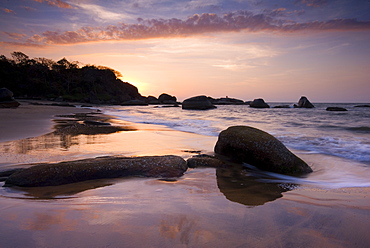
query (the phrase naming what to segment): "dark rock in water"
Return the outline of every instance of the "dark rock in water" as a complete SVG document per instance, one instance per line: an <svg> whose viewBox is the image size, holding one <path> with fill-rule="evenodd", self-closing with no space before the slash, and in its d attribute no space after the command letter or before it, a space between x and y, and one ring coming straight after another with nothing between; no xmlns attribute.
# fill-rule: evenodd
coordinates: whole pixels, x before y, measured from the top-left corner
<svg viewBox="0 0 370 248"><path fill-rule="evenodd" d="M64 162L53 164L40 164L15 173L8 177L4 186L38 187L41 186L53 186L79 182L89 180L130 176L161 177L177 177L182 176L187 169L186 161L178 156L169 155L165 156L128 157L121 157L111 156Z"/></svg>
<svg viewBox="0 0 370 248"><path fill-rule="evenodd" d="M197 96L189 98L183 101L182 105L182 109L199 110L204 110L216 108L206 96L202 95L203 96Z"/></svg>
<svg viewBox="0 0 370 248"><path fill-rule="evenodd" d="M258 129L246 126L233 126L221 132L215 147L215 152L219 154L227 156L235 160L247 163L263 170L290 175L301 175L312 172L312 169L302 160L289 151L281 142L271 135Z"/></svg>
<svg viewBox="0 0 370 248"><path fill-rule="evenodd" d="M53 106L68 107L75 107L77 106L67 103L53 103L49 105Z"/></svg>
<svg viewBox="0 0 370 248"><path fill-rule="evenodd" d="M278 105L276 106L272 107L274 108L290 108L290 106L288 105Z"/></svg>
<svg viewBox="0 0 370 248"><path fill-rule="evenodd" d="M201 154L203 155L198 155L188 159L187 162L187 164L189 168L206 167L210 167L219 168L226 167L226 163L225 162L214 157L213 156L205 155Z"/></svg>
<svg viewBox="0 0 370 248"><path fill-rule="evenodd" d="M0 108L17 108L20 104L20 103L16 101L13 97L13 92L6 88L0 88Z"/></svg>
<svg viewBox="0 0 370 248"><path fill-rule="evenodd" d="M0 172L0 177L7 177L13 174L22 170L24 169L22 168L15 168L17 169L12 169L1 171Z"/></svg>
<svg viewBox="0 0 370 248"><path fill-rule="evenodd" d="M236 99L234 98L229 98L229 97L214 99L209 97L209 100L213 103L211 104L218 105L243 105L245 104L243 100Z"/></svg>
<svg viewBox="0 0 370 248"><path fill-rule="evenodd" d="M357 105L353 107L361 107L370 108L370 105L365 105L367 104L363 105Z"/></svg>
<svg viewBox="0 0 370 248"><path fill-rule="evenodd" d="M250 104L249 103L250 107L255 108L270 108L270 106L266 103L265 102L263 99L259 98L260 99L254 99Z"/></svg>
<svg viewBox="0 0 370 248"><path fill-rule="evenodd" d="M328 107L327 106L326 111L347 111L347 109L340 107Z"/></svg>
<svg viewBox="0 0 370 248"><path fill-rule="evenodd" d="M162 93L158 98L159 103L162 104L175 104L177 100L178 99L174 96L168 95L170 94Z"/></svg>
<svg viewBox="0 0 370 248"><path fill-rule="evenodd" d="M123 106L146 106L149 104L141 100L135 99L133 100L129 100L121 103L120 105Z"/></svg>
<svg viewBox="0 0 370 248"><path fill-rule="evenodd" d="M294 107L297 108L314 108L314 105L306 98L308 97L302 96L299 100L298 104L295 104Z"/></svg>

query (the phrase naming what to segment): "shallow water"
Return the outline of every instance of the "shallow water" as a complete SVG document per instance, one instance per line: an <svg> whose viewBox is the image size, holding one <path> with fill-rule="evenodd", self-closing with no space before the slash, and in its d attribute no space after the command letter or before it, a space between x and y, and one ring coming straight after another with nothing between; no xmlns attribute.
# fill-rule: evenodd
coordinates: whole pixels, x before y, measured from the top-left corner
<svg viewBox="0 0 370 248"><path fill-rule="evenodd" d="M230 125L252 125L274 134L313 168L314 172L303 178L290 177L266 172L240 165L224 169L202 168L188 170L184 176L175 181L167 181L150 178L131 178L90 181L54 187L32 188L0 188L0 207L2 224L0 228L1 247L202 247L369 247L370 238L367 234L370 221L370 176L369 163L364 161L369 151L359 152L360 159L346 156L344 146L339 146L337 155L331 147L328 152L319 150L322 143L313 142L310 137L317 139L324 133L332 139L357 140L361 146L369 142L366 130L357 131L328 127L323 131L319 125L312 126L307 117L322 109L307 110L283 109L289 117L279 117L275 109L263 110L248 109L244 106L222 106L218 108L226 121L220 122L221 116L211 111L183 111L178 108L157 108L149 107L109 107L110 115L116 110L114 124L125 124L124 118L138 121L129 125L135 130L102 135L57 135L52 133L33 138L0 143L0 169L23 167L25 163L54 162L106 155L157 155L174 154L187 158L193 156L193 152L212 153L219 131ZM304 149L296 149L295 140L305 145ZM151 116L158 111L161 117L153 121ZM331 146L330 139L324 139L326 146ZM183 129L183 122L189 130L177 131ZM239 114L230 114L230 109ZM353 145L353 154L358 152ZM358 121L359 126L366 125ZM314 147L307 145L313 143Z"/></svg>

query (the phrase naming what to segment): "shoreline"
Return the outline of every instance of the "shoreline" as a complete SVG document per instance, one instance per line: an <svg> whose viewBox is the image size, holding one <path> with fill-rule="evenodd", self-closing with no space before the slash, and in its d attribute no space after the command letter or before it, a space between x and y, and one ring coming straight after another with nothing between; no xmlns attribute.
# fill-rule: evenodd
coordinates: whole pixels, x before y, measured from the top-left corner
<svg viewBox="0 0 370 248"><path fill-rule="evenodd" d="M114 246L127 242L134 247L174 247L179 246L202 247L216 246L231 247L243 246L257 247L285 246L306 247L366 247L370 242L366 229L370 221L370 187L325 188L318 185L298 185L283 183L287 188L280 190L281 183L264 182L259 179L248 176L233 178L235 171L210 168L188 169L185 175L173 181L163 181L153 178L124 178L88 181L60 186L26 189L0 187L0 203L2 212L0 232L5 247L40 247L52 244L56 247L75 246L83 247L106 246L110 244ZM26 164L72 160L110 155L138 156L151 155L179 155L184 158L192 157L195 151L212 154L217 137L213 137L173 130L163 126L148 124L138 124L110 118L102 113L101 117L116 126L130 127L130 130L106 134L98 133L83 134L63 132L55 133L56 125L65 125L71 118L54 116L59 115L69 116L73 113L88 113L90 109L37 105L26 105L18 111L10 108L14 115L1 130L14 136L14 140L0 141L0 168L16 168ZM302 153L298 155L318 169L318 164L325 158L328 165L340 163L342 159ZM34 121L25 130L27 119ZM0 117L4 117L4 111L0 111ZM318 170L314 176L324 172ZM93 233L100 233L96 238ZM20 236L16 241L13 236Z"/></svg>

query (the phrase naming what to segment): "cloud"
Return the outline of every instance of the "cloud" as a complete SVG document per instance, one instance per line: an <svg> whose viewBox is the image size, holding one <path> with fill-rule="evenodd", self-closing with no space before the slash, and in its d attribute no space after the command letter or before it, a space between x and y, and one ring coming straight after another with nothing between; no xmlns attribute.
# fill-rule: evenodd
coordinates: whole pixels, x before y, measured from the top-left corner
<svg viewBox="0 0 370 248"><path fill-rule="evenodd" d="M16 13L12 10L7 8L1 8L1 10L7 13L14 14Z"/></svg>
<svg viewBox="0 0 370 248"><path fill-rule="evenodd" d="M80 3L75 5L77 6L83 10L90 16L99 21L114 21L121 20L124 18L132 18L128 15L127 15L110 11L98 5L92 4L87 4Z"/></svg>
<svg viewBox="0 0 370 248"><path fill-rule="evenodd" d="M206 13L200 15L196 14L183 20L174 18L170 19L139 19L136 24L121 23L116 25L103 26L97 27L87 26L74 31L56 32L58 31L47 31L40 35L35 35L28 40L35 43L43 42L47 44L72 44L96 41L140 40L144 39L159 38L187 37L219 32L236 32L240 31L255 32L261 32L288 33L304 31L340 31L363 30L370 30L370 21L359 21L355 19L338 19L326 21L319 21L300 23L274 18L276 13L253 14L247 11L239 11L221 15Z"/></svg>
<svg viewBox="0 0 370 248"><path fill-rule="evenodd" d="M1 32L3 33L10 37L10 38L14 39L19 40L27 36L26 34L17 33L13 32Z"/></svg>
<svg viewBox="0 0 370 248"><path fill-rule="evenodd" d="M69 9L74 8L69 4L60 0L33 0L36 2L42 3L46 3L51 6L54 6L60 8L64 8Z"/></svg>
<svg viewBox="0 0 370 248"><path fill-rule="evenodd" d="M298 0L297 2L305 5L311 7L320 7L327 4L328 2L328 0Z"/></svg>

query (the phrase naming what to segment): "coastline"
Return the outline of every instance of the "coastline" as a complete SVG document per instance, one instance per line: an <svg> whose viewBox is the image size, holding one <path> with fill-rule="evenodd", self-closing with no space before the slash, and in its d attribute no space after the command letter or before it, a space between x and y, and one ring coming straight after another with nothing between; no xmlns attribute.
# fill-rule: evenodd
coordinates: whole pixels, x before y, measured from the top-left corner
<svg viewBox="0 0 370 248"><path fill-rule="evenodd" d="M137 178L98 180L59 187L51 187L31 189L20 189L0 188L0 203L2 212L0 233L5 247L21 247L28 243L30 247L46 247L51 244L55 247L75 246L90 247L118 246L124 242L130 247L146 246L155 247L220 247L231 246L286 247L290 245L297 247L367 247L370 243L370 238L367 234L367 228L370 221L370 187L328 189L308 185L289 188L287 184L287 190L274 192L273 196L264 194L263 190L268 189L267 185L249 177L244 178L239 182L246 185L250 183L250 188L230 187L234 182L230 176L232 171L223 171L212 168L190 169L182 178L172 182L161 181L156 179ZM77 135L69 133L55 134L56 120L64 121L69 118L55 116L76 113L89 113L91 109L25 104L21 109L0 110L0 118L5 119L1 128L8 138L0 141L2 152L0 164L1 168L17 167L23 164L42 162L53 162L108 155L140 156L145 155L179 155L185 158L193 156L195 151L211 154L217 138L174 130L158 125L132 123L113 119L108 120L114 125L128 127L128 131L100 134ZM323 157L319 155L299 154L315 166ZM256 198L246 202L242 199L245 195ZM11 237L20 236L18 241ZM93 233L99 233L98 237L94 237ZM334 158L332 163L338 162Z"/></svg>

